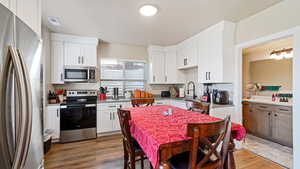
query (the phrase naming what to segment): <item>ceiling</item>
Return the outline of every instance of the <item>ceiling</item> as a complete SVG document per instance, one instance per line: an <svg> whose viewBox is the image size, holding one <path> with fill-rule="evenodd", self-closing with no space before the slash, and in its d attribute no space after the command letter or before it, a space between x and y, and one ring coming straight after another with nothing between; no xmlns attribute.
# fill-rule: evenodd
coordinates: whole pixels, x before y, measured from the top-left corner
<svg viewBox="0 0 300 169"><path fill-rule="evenodd" d="M129 44L146 46L151 44L156 45L172 45L184 40L198 33L202 30L222 20L227 20L235 22L252 15L273 5L282 0L43 0L43 22L51 31L56 32L86 36L92 36L108 42ZM138 11L140 6L144 4L155 4L159 9L158 15L152 17L141 16ZM50 25L47 20L48 16L58 17L61 26L57 27Z"/></svg>

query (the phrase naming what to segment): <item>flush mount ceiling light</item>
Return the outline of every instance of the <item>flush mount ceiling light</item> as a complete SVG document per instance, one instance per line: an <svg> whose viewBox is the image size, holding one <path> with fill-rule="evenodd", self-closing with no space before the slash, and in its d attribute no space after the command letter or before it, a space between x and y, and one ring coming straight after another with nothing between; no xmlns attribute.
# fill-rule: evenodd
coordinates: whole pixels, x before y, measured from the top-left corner
<svg viewBox="0 0 300 169"><path fill-rule="evenodd" d="M139 11L141 15L146 16L153 16L157 14L158 10L158 8L156 6L152 5L144 5L140 7Z"/></svg>
<svg viewBox="0 0 300 169"><path fill-rule="evenodd" d="M53 25L56 26L60 26L61 25L58 18L57 17L49 16L48 18L48 22Z"/></svg>

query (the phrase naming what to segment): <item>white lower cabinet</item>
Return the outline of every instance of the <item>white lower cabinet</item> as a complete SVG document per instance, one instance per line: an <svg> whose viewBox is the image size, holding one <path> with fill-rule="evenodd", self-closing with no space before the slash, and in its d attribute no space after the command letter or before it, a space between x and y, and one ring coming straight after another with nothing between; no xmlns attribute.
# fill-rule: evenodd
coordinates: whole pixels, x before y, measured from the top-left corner
<svg viewBox="0 0 300 169"><path fill-rule="evenodd" d="M217 108L211 108L210 113L209 115L215 117L223 119L227 118L225 117L229 115L231 116L231 121L234 122L239 123L238 120L234 115L236 114L234 114L235 110L235 107L221 107Z"/></svg>
<svg viewBox="0 0 300 169"><path fill-rule="evenodd" d="M127 102L118 102L116 103L101 103L97 105L97 133L106 133L118 131L120 130L120 126L117 111L117 109L121 107L129 107L131 103Z"/></svg>
<svg viewBox="0 0 300 169"><path fill-rule="evenodd" d="M53 139L59 139L60 137L60 105L49 105L51 106L47 106L46 116L45 121L45 129L50 129L54 131L53 135L52 136Z"/></svg>
<svg viewBox="0 0 300 169"><path fill-rule="evenodd" d="M101 133L110 132L112 130L111 113L109 110L101 110L103 111L97 110L97 133Z"/></svg>
<svg viewBox="0 0 300 169"><path fill-rule="evenodd" d="M182 100L170 100L170 105L184 109L187 109L186 102Z"/></svg>
<svg viewBox="0 0 300 169"><path fill-rule="evenodd" d="M176 107L182 108L183 109L187 109L186 104L184 100L168 99L164 99L160 100L156 100L154 103L154 105L170 105Z"/></svg>
<svg viewBox="0 0 300 169"><path fill-rule="evenodd" d="M155 100L154 104L152 105L170 105L170 100L166 99L161 99L163 100Z"/></svg>

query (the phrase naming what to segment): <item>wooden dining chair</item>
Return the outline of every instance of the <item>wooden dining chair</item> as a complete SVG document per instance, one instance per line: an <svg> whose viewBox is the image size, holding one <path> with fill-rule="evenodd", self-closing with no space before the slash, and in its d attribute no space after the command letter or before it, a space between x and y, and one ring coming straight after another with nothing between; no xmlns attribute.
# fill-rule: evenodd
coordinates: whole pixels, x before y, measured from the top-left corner
<svg viewBox="0 0 300 169"><path fill-rule="evenodd" d="M187 136L192 137L191 151L177 155L170 159L170 163L171 169L224 169L224 165L226 161L226 158L228 154L228 149L230 141L231 133L231 126L230 117L225 118L227 119L221 121L209 123L192 124L188 124L187 129ZM218 147L221 146L221 149Z"/></svg>
<svg viewBox="0 0 300 169"><path fill-rule="evenodd" d="M210 108L210 104L205 104L197 102L192 102L190 109L190 111L199 112L199 113L209 115Z"/></svg>
<svg viewBox="0 0 300 169"><path fill-rule="evenodd" d="M143 105L146 106L152 106L154 102L154 98L132 98L131 101L132 106L135 107L139 107Z"/></svg>
<svg viewBox="0 0 300 169"><path fill-rule="evenodd" d="M141 169L144 169L144 161L146 158L145 154L142 149L139 145L137 141L131 136L129 121L131 120L130 111L119 109L118 110L118 115L121 128L122 135L123 139L124 159L124 169L135 169L136 167L135 165L137 161L141 161Z"/></svg>

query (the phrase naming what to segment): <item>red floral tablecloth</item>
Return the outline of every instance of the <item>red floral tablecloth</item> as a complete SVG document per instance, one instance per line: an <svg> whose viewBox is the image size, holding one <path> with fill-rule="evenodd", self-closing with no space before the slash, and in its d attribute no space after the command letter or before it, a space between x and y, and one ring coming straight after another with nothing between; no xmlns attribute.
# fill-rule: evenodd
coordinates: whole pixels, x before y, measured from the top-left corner
<svg viewBox="0 0 300 169"><path fill-rule="evenodd" d="M130 122L132 135L137 141L149 159L153 166L158 167L159 163L159 149L160 145L167 143L185 140L189 139L186 135L186 128L188 123L193 123L208 122L217 121L221 119L206 115L198 113L189 111L179 108L171 106L161 105L157 106L142 107L132 108L126 108L131 112L131 116L132 120ZM232 123L232 133L235 139L240 141L245 138L246 132L245 128L238 124ZM172 116L164 116L162 113L168 110L168 108L172 108L173 112Z"/></svg>

